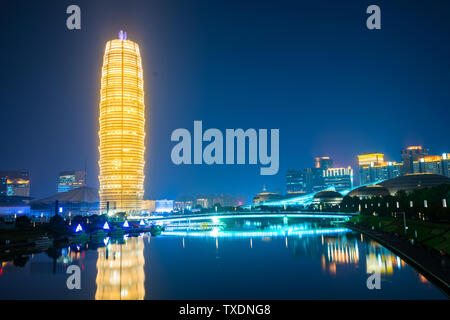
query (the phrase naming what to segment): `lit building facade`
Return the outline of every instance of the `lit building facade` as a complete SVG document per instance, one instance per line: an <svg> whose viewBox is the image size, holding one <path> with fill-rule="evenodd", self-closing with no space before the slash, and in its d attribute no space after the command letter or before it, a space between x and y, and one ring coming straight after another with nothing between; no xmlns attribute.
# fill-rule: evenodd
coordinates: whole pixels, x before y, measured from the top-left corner
<svg viewBox="0 0 450 320"><path fill-rule="evenodd" d="M429 154L429 150L426 148L421 147L423 146L410 146L404 149L401 151L403 166L403 170L402 174L414 173L414 168L413 164L415 161L419 161L419 159L423 158Z"/></svg>
<svg viewBox="0 0 450 320"><path fill-rule="evenodd" d="M106 209L109 202L109 208L115 211L129 211L133 212L142 210L142 201L144 193L145 139L145 111L143 74L141 58L139 47L136 43L126 39L126 33L121 32L118 39L112 40L107 42L104 56L101 81L99 129L99 151L100 155L99 164L100 173L99 178L100 187L99 192L102 211Z"/></svg>
<svg viewBox="0 0 450 320"><path fill-rule="evenodd" d="M306 168L302 170L288 170L286 174L286 191L288 194L297 193L309 193L322 190L327 187L324 180L324 171L332 167L333 161L330 157L326 156L324 157L316 157L314 160L314 168Z"/></svg>
<svg viewBox="0 0 450 320"><path fill-rule="evenodd" d="M445 153L441 156L434 155L432 156L426 156L418 160L413 162L413 173L431 173L445 176L450 177L449 164L450 159L450 154Z"/></svg>
<svg viewBox="0 0 450 320"><path fill-rule="evenodd" d="M142 210L143 210L149 213L155 212L155 200L143 200L142 203Z"/></svg>
<svg viewBox="0 0 450 320"><path fill-rule="evenodd" d="M367 153L369 154L358 155L358 162L359 170L360 184L365 184L370 183L376 181L373 175L371 168L384 164L384 154L378 153Z"/></svg>
<svg viewBox="0 0 450 320"><path fill-rule="evenodd" d="M162 200L155 200L155 212L158 213L169 213L173 211L174 209L174 200L170 200L164 199Z"/></svg>
<svg viewBox="0 0 450 320"><path fill-rule="evenodd" d="M329 157L316 157L315 160L315 168L320 168L324 170L325 170L332 167L333 165L333 160Z"/></svg>
<svg viewBox="0 0 450 320"><path fill-rule="evenodd" d="M372 153L370 154L358 155L359 173L360 180L360 184L362 185L375 182L380 180L384 180L394 178L402 175L403 169L403 163L398 163L384 160L384 154L378 153Z"/></svg>
<svg viewBox="0 0 450 320"><path fill-rule="evenodd" d="M60 173L58 180L57 188L57 192L65 192L81 187L86 186L86 172L84 171L65 171Z"/></svg>
<svg viewBox="0 0 450 320"><path fill-rule="evenodd" d="M26 171L0 171L0 196L11 196L30 197L30 174Z"/></svg>
<svg viewBox="0 0 450 320"><path fill-rule="evenodd" d="M324 182L327 187L334 187L338 191L349 189L353 187L353 170L350 166L346 168L329 168L323 171Z"/></svg>
<svg viewBox="0 0 450 320"><path fill-rule="evenodd" d="M304 177L304 173L303 171L295 170L288 170L286 174L286 191L288 194L293 193L302 193L306 192L307 187L306 184Z"/></svg>

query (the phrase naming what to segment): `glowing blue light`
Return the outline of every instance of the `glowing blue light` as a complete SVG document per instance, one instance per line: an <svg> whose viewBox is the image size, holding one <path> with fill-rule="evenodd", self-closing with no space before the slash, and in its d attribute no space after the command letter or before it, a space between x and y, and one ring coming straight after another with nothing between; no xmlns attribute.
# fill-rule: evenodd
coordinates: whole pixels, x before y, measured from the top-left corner
<svg viewBox="0 0 450 320"><path fill-rule="evenodd" d="M122 41L127 40L127 33L122 30L120 30L119 35L119 39Z"/></svg>
<svg viewBox="0 0 450 320"><path fill-rule="evenodd" d="M129 234L125 234L123 237L124 241L127 241L128 240Z"/></svg>
<svg viewBox="0 0 450 320"><path fill-rule="evenodd" d="M75 232L78 232L76 233L83 231L83 229L81 225L79 223L76 228Z"/></svg>
<svg viewBox="0 0 450 320"><path fill-rule="evenodd" d="M103 241L106 246L109 241L109 237L106 237L106 239L105 237Z"/></svg>
<svg viewBox="0 0 450 320"><path fill-rule="evenodd" d="M129 226L129 224L127 220L126 220L123 225L124 228L128 228Z"/></svg>
<svg viewBox="0 0 450 320"><path fill-rule="evenodd" d="M213 228L213 230L209 232L195 231L164 231L163 234L169 236L197 237L202 237L206 238L210 237L217 238L245 238L252 237L250 238L265 237L281 237L298 235L299 236L317 235L326 234L334 234L350 232L350 229L342 228L319 229L303 230L298 230L293 228L289 228L275 231L222 231L217 228Z"/></svg>
<svg viewBox="0 0 450 320"><path fill-rule="evenodd" d="M105 230L109 230L110 228L108 222L105 222L104 226L103 224L103 229Z"/></svg>
<svg viewBox="0 0 450 320"><path fill-rule="evenodd" d="M212 220L213 224L218 224L220 222L218 217L214 216L213 218L212 216Z"/></svg>
<svg viewBox="0 0 450 320"><path fill-rule="evenodd" d="M59 213L63 213L63 207L59 207Z"/></svg>

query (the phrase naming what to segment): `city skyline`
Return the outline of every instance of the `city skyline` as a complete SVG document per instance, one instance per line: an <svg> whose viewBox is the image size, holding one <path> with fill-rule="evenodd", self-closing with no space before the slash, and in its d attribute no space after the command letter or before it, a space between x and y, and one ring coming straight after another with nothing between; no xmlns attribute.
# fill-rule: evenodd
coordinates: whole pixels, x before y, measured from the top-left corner
<svg viewBox="0 0 450 320"><path fill-rule="evenodd" d="M6 29L14 28L15 33L6 32L7 41L21 53L15 56L4 52L3 68L11 81L4 83L6 108L2 108L2 118L9 120L0 130L1 142L6 155L0 159L1 170L26 170L32 178L31 195L38 199L54 193L54 178L61 171L83 167L86 161L88 186L98 187L97 142L93 137L98 129L96 115L99 87L98 71L101 66L104 43L123 29L142 46L145 81L152 114L148 119L147 159L150 164L145 169L147 199L175 198L182 194L221 193L243 194L249 199L265 185L283 191L286 169L308 167L315 156L332 156L336 166L357 168L356 155L373 151L384 153L389 160L400 161L400 149L409 145L424 145L437 155L448 151L448 108L446 104L449 82L447 57L450 50L445 41L448 28L439 28L423 23L431 16L436 17L448 8L448 3L437 3L427 11L414 16L415 25L406 23L417 4L409 4L410 12L400 3L383 5L384 29L369 34L364 25L365 5L354 3L329 5L326 10L318 4L299 4L285 3L274 11L269 2L262 2L258 7L259 17L248 17L251 5L231 2L227 5L197 1L194 6L201 10L186 10L183 3L175 1L169 5L129 1L125 6L111 0L106 7L100 0L94 4L80 1L83 12L82 30L70 31L58 25L66 18L55 6L26 4L30 9L17 18L25 22L33 12L42 16L42 30L51 32L53 37L39 37L39 44L56 53L58 58L34 51L38 64L26 61L31 53L26 48L37 44L27 29L11 23ZM245 165L223 168L203 166L180 168L170 162L170 132L179 127L189 127L194 120L202 120L207 127L280 128L280 170L275 177L260 177L256 168ZM223 18L232 12L236 18L234 25ZM27 95L18 96L17 89L27 87ZM239 49L231 50L233 41L239 41ZM232 36L238 30L243 38L238 40ZM120 19L111 19L115 12L121 12ZM424 50L439 45L440 51ZM404 37L405 30L415 37ZM17 4L7 3L12 11ZM310 18L321 15L320 21Z"/></svg>

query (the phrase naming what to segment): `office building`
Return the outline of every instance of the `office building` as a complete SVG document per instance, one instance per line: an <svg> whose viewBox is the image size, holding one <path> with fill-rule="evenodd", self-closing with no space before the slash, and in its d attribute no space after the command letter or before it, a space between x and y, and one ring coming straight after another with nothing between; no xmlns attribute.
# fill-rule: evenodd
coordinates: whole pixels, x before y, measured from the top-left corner
<svg viewBox="0 0 450 320"><path fill-rule="evenodd" d="M338 191L349 189L353 187L353 170L350 166L346 168L329 168L323 171L324 182L326 187L334 187Z"/></svg>
<svg viewBox="0 0 450 320"><path fill-rule="evenodd" d="M173 211L174 209L174 200L170 200L164 199L162 200L155 200L155 212L158 213L169 213Z"/></svg>
<svg viewBox="0 0 450 320"><path fill-rule="evenodd" d="M445 153L441 156L435 155L430 156L426 156L418 160L413 162L413 173L431 173L445 176L450 177L449 166L449 161L450 154Z"/></svg>
<svg viewBox="0 0 450 320"><path fill-rule="evenodd" d="M293 193L305 193L307 189L303 171L295 170L291 169L287 171L286 176L286 191L288 194Z"/></svg>
<svg viewBox="0 0 450 320"><path fill-rule="evenodd" d="M0 196L11 196L30 197L30 174L26 171L0 171Z"/></svg>
<svg viewBox="0 0 450 320"><path fill-rule="evenodd" d="M286 174L286 191L288 194L297 193L309 193L318 191L323 190L326 186L324 179L324 171L332 167L333 162L330 157L315 157L314 168L306 168L302 170L288 170Z"/></svg>
<svg viewBox="0 0 450 320"><path fill-rule="evenodd" d="M58 180L57 188L57 192L65 192L81 187L86 186L86 172L84 171L64 171L60 173Z"/></svg>
<svg viewBox="0 0 450 320"><path fill-rule="evenodd" d="M402 173L403 163L398 163L384 160L384 154L378 153L372 153L368 154L358 155L359 174L360 180L360 184L362 185L378 181L383 180L394 178L400 176Z"/></svg>
<svg viewBox="0 0 450 320"><path fill-rule="evenodd" d="M325 170L332 167L333 165L333 160L329 157L316 157L315 160L315 168L320 168L324 170Z"/></svg>
<svg viewBox="0 0 450 320"><path fill-rule="evenodd" d="M402 171L403 170L402 174L405 174L414 173L414 167L413 163L424 157L428 156L429 152L429 150L420 146L411 146L402 150L401 154L402 156L403 167Z"/></svg>
<svg viewBox="0 0 450 320"><path fill-rule="evenodd" d="M99 164L100 173L99 178L100 188L99 192L102 211L106 209L108 203L110 208L114 211L136 212L141 210L144 192L145 140L145 111L143 73L141 58L138 44L126 39L126 33L121 31L119 38L107 42L103 61L99 109L99 151L100 155Z"/></svg>

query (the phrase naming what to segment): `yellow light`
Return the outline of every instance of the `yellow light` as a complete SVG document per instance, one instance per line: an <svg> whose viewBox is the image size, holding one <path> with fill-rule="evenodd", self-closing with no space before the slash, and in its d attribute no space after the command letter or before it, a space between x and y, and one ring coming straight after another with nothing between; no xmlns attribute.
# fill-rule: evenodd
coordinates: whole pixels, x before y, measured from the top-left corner
<svg viewBox="0 0 450 320"><path fill-rule="evenodd" d="M372 153L374 154L370 154L358 155L358 164L361 166L370 165L373 163L375 166L384 162L384 154L378 153Z"/></svg>
<svg viewBox="0 0 450 320"><path fill-rule="evenodd" d="M107 41L102 70L100 100L99 107L100 111L99 122L100 127L99 134L99 150L100 156L99 163L100 173L99 178L100 188L99 193L102 211L106 208L108 201L111 209L117 211L138 211L142 209L142 201L144 193L145 139L145 112L142 64L138 45L130 40L116 40Z"/></svg>
<svg viewBox="0 0 450 320"><path fill-rule="evenodd" d="M432 162L441 161L442 159L442 157L440 156L425 156L424 158L424 162Z"/></svg>
<svg viewBox="0 0 450 320"><path fill-rule="evenodd" d="M95 295L95 300L143 300L145 296L145 276L144 267L145 263L144 252L144 245L143 238L139 237L133 237L128 239L127 244L113 244L97 249L98 255L96 266L97 270L96 283L97 287Z"/></svg>
<svg viewBox="0 0 450 320"><path fill-rule="evenodd" d="M422 146L410 146L406 149L409 150L421 150L422 148Z"/></svg>

